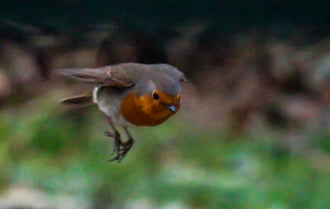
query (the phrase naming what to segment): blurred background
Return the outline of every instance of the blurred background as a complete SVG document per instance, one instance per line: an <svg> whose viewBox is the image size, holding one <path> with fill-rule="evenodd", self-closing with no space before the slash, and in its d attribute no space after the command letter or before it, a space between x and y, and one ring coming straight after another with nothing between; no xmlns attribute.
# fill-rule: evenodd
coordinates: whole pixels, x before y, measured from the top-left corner
<svg viewBox="0 0 330 209"><path fill-rule="evenodd" d="M58 1L0 1L0 209L7 209L172 209L296 209L330 209L330 2L326 0L311 1L257 0L231 0L177 1L171 0L99 1L76 0ZM94 67L123 62L158 63L169 63L176 66L186 74L190 82L183 85L182 107L180 112L165 123L153 128L131 128L137 142L121 164L107 162L114 143L103 134L109 129L105 117L93 106L85 108L62 107L57 100L91 87L56 75L57 69L73 67Z"/></svg>

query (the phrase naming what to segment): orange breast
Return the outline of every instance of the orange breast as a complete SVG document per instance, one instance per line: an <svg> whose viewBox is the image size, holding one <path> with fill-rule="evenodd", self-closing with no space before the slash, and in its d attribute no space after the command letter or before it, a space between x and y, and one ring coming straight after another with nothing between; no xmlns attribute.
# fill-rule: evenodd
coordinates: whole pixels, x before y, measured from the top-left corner
<svg viewBox="0 0 330 209"><path fill-rule="evenodd" d="M163 122L175 113L170 111L167 107L156 102L153 99L150 95L142 96L138 97L135 93L130 93L124 98L122 102L120 111L122 116L129 122L135 125L140 126L154 126L159 124Z"/></svg>

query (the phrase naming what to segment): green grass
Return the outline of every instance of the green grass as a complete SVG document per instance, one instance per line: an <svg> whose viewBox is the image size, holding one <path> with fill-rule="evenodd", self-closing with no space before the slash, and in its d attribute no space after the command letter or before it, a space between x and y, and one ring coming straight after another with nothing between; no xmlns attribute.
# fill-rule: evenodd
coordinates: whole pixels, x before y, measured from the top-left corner
<svg viewBox="0 0 330 209"><path fill-rule="evenodd" d="M314 162L301 153L296 153L282 146L270 137L243 135L233 138L220 131L197 128L188 122L181 122L179 116L160 126L148 129L133 128L133 133L137 139L134 147L121 164L110 163L108 154L112 148L112 141L103 135L103 131L107 130L107 124L101 113L92 107L86 110L66 111L50 101L41 100L20 108L19 111L1 110L0 115L0 188L4 191L13 184L28 184L53 194L71 194L85 200L90 206L95 208L110 204L123 206L130 202L140 200L150 200L158 209L169 203L177 203L187 208L221 208L244 209L248 208L259 209L327 209L330 204L330 186L329 169ZM329 135L319 135L315 140L317 145L328 152Z"/></svg>

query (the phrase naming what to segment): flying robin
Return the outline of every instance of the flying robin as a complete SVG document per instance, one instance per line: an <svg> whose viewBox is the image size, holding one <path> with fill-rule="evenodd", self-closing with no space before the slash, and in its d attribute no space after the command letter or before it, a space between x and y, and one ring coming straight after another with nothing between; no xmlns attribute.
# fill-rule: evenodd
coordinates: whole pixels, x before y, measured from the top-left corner
<svg viewBox="0 0 330 209"><path fill-rule="evenodd" d="M140 126L154 126L163 122L176 113L180 107L181 82L186 81L185 75L175 67L168 64L149 64L125 63L121 64L106 66L97 68L71 69L58 70L60 74L66 76L95 85L94 89L86 94L63 99L61 102L65 104L91 104L96 103L101 111L105 114L113 132L105 132L107 136L114 138L114 145L113 154L116 156L110 160L120 162L125 156L134 144L134 140L128 129L129 124ZM122 126L128 138L126 141L122 141L116 125Z"/></svg>

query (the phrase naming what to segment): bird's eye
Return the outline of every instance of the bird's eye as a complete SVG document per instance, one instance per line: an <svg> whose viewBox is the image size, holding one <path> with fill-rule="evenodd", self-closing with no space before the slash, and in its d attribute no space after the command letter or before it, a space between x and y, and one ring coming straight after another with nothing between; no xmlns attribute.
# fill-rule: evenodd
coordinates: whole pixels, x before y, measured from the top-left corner
<svg viewBox="0 0 330 209"><path fill-rule="evenodd" d="M159 99L159 95L155 92L152 94L153 98L153 99L158 100Z"/></svg>

